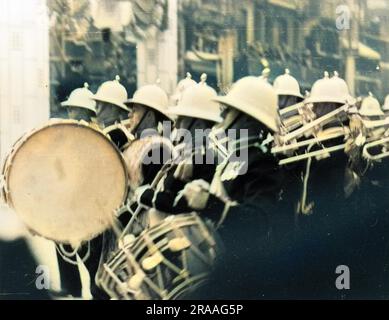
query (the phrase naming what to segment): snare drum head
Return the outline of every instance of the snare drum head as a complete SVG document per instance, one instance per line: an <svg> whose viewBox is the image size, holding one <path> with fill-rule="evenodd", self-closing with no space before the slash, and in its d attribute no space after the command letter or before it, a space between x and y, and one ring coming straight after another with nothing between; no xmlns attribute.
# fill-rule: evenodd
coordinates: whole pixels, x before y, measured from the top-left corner
<svg viewBox="0 0 389 320"><path fill-rule="evenodd" d="M59 120L35 131L24 140L15 151L9 164L8 173L6 177L9 197L8 202L31 230L46 238L65 243L77 244L90 239L107 229L112 223L115 209L119 207L125 198L127 190L127 172L121 155L113 145L101 132L79 122Z"/></svg>

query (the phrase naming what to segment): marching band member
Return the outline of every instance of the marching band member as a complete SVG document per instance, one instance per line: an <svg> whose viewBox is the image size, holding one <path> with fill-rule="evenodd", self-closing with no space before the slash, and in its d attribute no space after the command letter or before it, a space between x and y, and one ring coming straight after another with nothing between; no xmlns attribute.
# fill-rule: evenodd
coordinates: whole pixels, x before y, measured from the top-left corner
<svg viewBox="0 0 389 320"><path fill-rule="evenodd" d="M125 102L130 111L129 113L128 128L134 138L139 144L143 142L149 144L153 148L149 150L150 154L157 149L157 158L146 166L143 162L142 177L140 181L133 181L132 187L134 190L139 186L151 183L157 173L160 169L164 162L171 158L171 151L173 147L168 138L163 137L164 129L172 127L172 119L168 111L168 96L164 90L154 83L150 85L146 85L140 88L134 93L133 97ZM132 153L132 148L129 148L123 153L130 167L132 159L137 163L137 159L141 161L144 160L139 155ZM147 143L147 137L155 136L158 142L154 145L151 141Z"/></svg>
<svg viewBox="0 0 389 320"><path fill-rule="evenodd" d="M279 109L282 110L286 108L296 104L304 100L304 98L300 91L300 86L298 82L290 73L289 69L285 69L285 73L275 78L273 85L276 92L278 96L279 102Z"/></svg>
<svg viewBox="0 0 389 320"><path fill-rule="evenodd" d="M285 69L285 73L275 78L273 86L277 93L278 97L278 106L282 123L281 126L280 131L284 130L285 134L295 126L300 127L303 123L303 116L299 113L306 112L304 101L304 98L300 91L300 86L296 78L291 75L289 69ZM283 225L287 228L290 228L291 220L294 221L295 217L294 213L297 205L296 200L297 198L296 193L300 191L301 172L303 171L301 164L297 162L286 166L281 167L284 173L284 182L280 197L282 200L280 203L281 209L279 210L285 214L280 217L278 224L279 226ZM290 111L287 109L293 109Z"/></svg>
<svg viewBox="0 0 389 320"><path fill-rule="evenodd" d="M150 85L146 85L138 89L134 94L132 98L127 100L125 103L129 110L129 129L136 138L140 138L143 131L153 129L157 131L161 136L164 122L172 122L171 116L168 113L168 97L166 93L162 88L155 84Z"/></svg>
<svg viewBox="0 0 389 320"><path fill-rule="evenodd" d="M157 189L147 186L138 191L138 199L143 204L171 214L187 212L194 210L205 209L201 206L206 202L200 199L201 195L208 197L208 192L203 193L201 188L204 181L210 183L213 177L216 166L214 157L207 143L207 135L215 124L222 121L219 104L212 100L217 97L217 92L206 84L206 74L202 75L201 83L193 85L186 89L182 94L177 106L169 107L169 113L176 117L173 141L176 145L176 151L178 148L179 159L175 161L175 165L170 167L163 180L163 184ZM180 193L184 188L191 189L191 192Z"/></svg>
<svg viewBox="0 0 389 320"><path fill-rule="evenodd" d="M318 139L333 135L335 138L318 142L316 145L313 145L311 150L316 150L320 147L327 151L330 147L343 145L349 133L348 123L349 119L346 110L345 106L354 104L355 100L350 96L347 84L344 80L340 78L337 71L331 79L326 71L324 78L317 81L312 88L311 94L304 102L312 104L312 110L315 114L315 118L319 119L333 112L338 110L342 111L335 116L320 124L309 133L313 138ZM308 158L306 176L310 175L309 180L315 180L317 175L322 175L325 171L328 175L323 179L333 186L331 189L335 194L328 194L328 197L335 197L335 199L344 197L343 186L343 182L339 177L343 177L347 163L347 156L341 152L336 153L324 153L324 155L315 159L319 160L313 162L313 158ZM314 202L306 206L304 198L300 203L300 212L308 216L313 209ZM329 161L319 161L323 157L325 158L330 156ZM304 188L304 194L308 187L309 179L306 179L306 188ZM318 167L313 170L309 169L314 166ZM336 170L333 168L336 162ZM332 203L334 198L329 199ZM313 185L316 185L314 181Z"/></svg>
<svg viewBox="0 0 389 320"><path fill-rule="evenodd" d="M74 298L82 298L91 299L93 294L102 294L95 291L97 290L93 284L93 275L97 272L98 260L102 247L102 236L98 236L87 243L82 245L78 248L73 248L72 246L64 244L56 244L58 265L59 267L61 282L61 288L62 292L57 296L71 296ZM66 107L69 119L88 122L92 126L97 126L96 119L96 104L95 95L88 89L89 85L85 83L83 88L73 90L68 99L60 104L62 107ZM99 98L106 100L114 101L114 99L104 98L100 89ZM103 90L107 90L107 86L116 84L107 83L103 86Z"/></svg>
<svg viewBox="0 0 389 320"><path fill-rule="evenodd" d="M237 81L226 96L214 99L225 106L224 119L222 123L214 129L214 144L216 149L225 155L225 161L219 165L210 187L210 192L225 200L226 204L236 203L239 205L229 206L229 212L224 217L223 222L218 230L225 245L226 251L213 275L209 285L198 293L199 297L204 296L210 298L248 298L259 297L266 281L258 270L259 264L265 261L269 247L277 237L278 231L275 224L277 212L277 203L279 199L281 175L277 161L270 151L273 134L279 131L278 99L275 91L271 85L262 79L248 76ZM233 139L231 135L228 143L233 148L226 148L225 143L217 138L220 131L237 130L237 135ZM246 155L237 162L235 156L239 153ZM211 204L207 209L211 215L214 209ZM221 279L229 279L228 283Z"/></svg>
<svg viewBox="0 0 389 320"><path fill-rule="evenodd" d="M388 288L382 280L388 276L385 266L387 259L387 253L383 250L377 250L377 248L384 248L388 246L387 240L381 235L386 233L386 228L389 224L389 220L386 209L388 204L387 199L387 195L389 191L388 174L388 166L385 160L385 155L387 152L387 148L389 120L381 108L379 101L370 93L368 96L363 98L358 114L360 119L360 138L364 143L358 149L359 153L355 157L358 161L359 166L356 171L359 177L358 193L355 199L356 207L355 205L353 219L358 219L362 225L358 237L360 242L359 246L361 247L358 258L354 263L357 274L364 283L361 288L365 294L379 297L385 293ZM377 271L370 275L368 284L364 279L365 275L364 270L372 270L372 267Z"/></svg>
<svg viewBox="0 0 389 320"><path fill-rule="evenodd" d="M124 210L119 213L119 218L124 226L130 221L137 209L141 210L134 198L136 190L152 183L166 162L170 161L173 155L173 151L174 147L169 138L163 136L165 130L171 130L172 126L172 118L168 111L168 96L164 90L155 84L149 84L141 87L136 91L131 99L127 99L125 103L129 110L126 127L132 136L132 140L123 151L123 155L129 170L129 187L130 187L128 199L129 210ZM141 231L148 222L148 215L142 215L143 221L138 231Z"/></svg>
<svg viewBox="0 0 389 320"><path fill-rule="evenodd" d="M96 123L96 101L93 100L93 93L88 89L89 87L88 83L85 83L83 88L79 88L72 91L68 99L60 104L62 107L66 107L69 119L72 119L80 121L82 120L91 123Z"/></svg>
<svg viewBox="0 0 389 320"><path fill-rule="evenodd" d="M97 121L100 127L104 130L119 149L124 149L131 137L131 136L122 123L126 120L128 120L128 112L131 110L124 104L128 97L127 91L124 86L120 82L120 77L116 76L114 81L107 81L101 84L96 93L92 98L92 99L96 101L96 107Z"/></svg>
<svg viewBox="0 0 389 320"><path fill-rule="evenodd" d="M327 74L313 85L311 96L306 101L313 104L312 109L317 119L323 119L328 115L342 109L342 112L320 124L310 133L317 142L309 151L313 153L323 147L324 152L319 158L311 157L307 158L307 168L303 181L303 196L300 204L299 231L296 235L295 248L292 252L294 257L298 256L297 250L305 249L305 258L289 267L294 270L303 269L316 279L315 283L307 283L295 271L296 291L292 295L304 297L325 298L339 297L339 292L327 281L327 277L341 261L351 269L355 278L361 279L361 288L369 290L363 282L366 275L362 272L367 263L363 255L372 253L365 252L362 247L377 240L374 236L369 235L367 225L371 223L366 205L361 202L361 191L357 188L360 183L360 178L355 168L354 154L360 153L360 146L364 144L364 139L360 136L356 120L359 116L354 109L355 100L350 96L346 82L336 74L330 79ZM371 116L379 116L377 105L369 99L363 105L362 113ZM356 290L344 293L342 297L357 297L360 291ZM350 250L350 246L361 248L361 251L355 250ZM322 140L327 136L334 135L334 139ZM308 197L313 201L307 206L305 202ZM336 150L341 152L328 152L324 150ZM328 249L336 246L336 250ZM340 149L330 149L338 146ZM336 132L343 133L337 136Z"/></svg>

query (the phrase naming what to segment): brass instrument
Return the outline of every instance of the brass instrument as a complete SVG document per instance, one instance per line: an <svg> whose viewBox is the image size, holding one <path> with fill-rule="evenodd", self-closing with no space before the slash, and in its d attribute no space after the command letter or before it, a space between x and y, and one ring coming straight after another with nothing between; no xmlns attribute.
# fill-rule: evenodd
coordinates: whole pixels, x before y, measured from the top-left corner
<svg viewBox="0 0 389 320"><path fill-rule="evenodd" d="M314 120L308 123L302 127L285 135L285 136L281 137L282 141L285 143L294 139L296 139L301 137L305 134L311 130L315 129L317 127L321 127L329 123L334 120L337 116L347 111L349 107L346 103L345 105L334 110L321 117Z"/></svg>
<svg viewBox="0 0 389 320"><path fill-rule="evenodd" d="M300 161L314 157L320 158L329 156L331 153L344 150L345 144L328 147L324 147L321 143L339 138L343 136L349 136L349 128L341 127L330 128L323 131L317 131L323 126L329 123L348 110L349 106L346 104L321 117L307 123L301 127L293 131L286 134L286 135L277 137L276 141L279 141L279 145L274 146L271 151L274 154L281 154L279 153L287 154L298 150L303 147L307 147L306 152L305 153L289 157L280 161L278 165L284 165ZM305 135L312 135L315 137L302 141L295 141ZM311 147L317 144L322 146L321 150L310 151Z"/></svg>
<svg viewBox="0 0 389 320"><path fill-rule="evenodd" d="M364 145L363 149L362 154L364 158L370 161L379 161L385 158L389 157L389 150L388 152L389 146L389 130L388 130L386 131L385 131L382 138L374 139L373 137L367 140L368 142ZM377 149L377 147L381 147L380 152L375 151L372 149Z"/></svg>
<svg viewBox="0 0 389 320"><path fill-rule="evenodd" d="M280 115L283 116L288 113L291 112L296 111L294 110L298 110L303 107L304 107L304 102L299 102L299 103L292 105L281 110L280 111Z"/></svg>

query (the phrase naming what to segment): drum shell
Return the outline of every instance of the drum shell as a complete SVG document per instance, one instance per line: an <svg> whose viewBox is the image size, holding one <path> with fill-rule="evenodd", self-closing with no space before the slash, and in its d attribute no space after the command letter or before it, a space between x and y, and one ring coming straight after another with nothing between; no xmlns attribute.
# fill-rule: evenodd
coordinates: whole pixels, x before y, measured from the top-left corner
<svg viewBox="0 0 389 320"><path fill-rule="evenodd" d="M100 267L97 277L97 283L111 298L116 299L132 300L179 299L185 298L206 282L223 249L216 232L211 225L205 222L195 213L177 215L168 217L158 224L146 230L132 242L123 245L113 253L109 257ZM154 255L161 255L165 261L159 263L153 270L145 270L145 261ZM137 290L127 289L129 284L134 284L133 280L143 273L146 279ZM187 247L173 248L169 245L178 238L189 240ZM168 267L171 263L176 267ZM164 279L160 283L161 275Z"/></svg>

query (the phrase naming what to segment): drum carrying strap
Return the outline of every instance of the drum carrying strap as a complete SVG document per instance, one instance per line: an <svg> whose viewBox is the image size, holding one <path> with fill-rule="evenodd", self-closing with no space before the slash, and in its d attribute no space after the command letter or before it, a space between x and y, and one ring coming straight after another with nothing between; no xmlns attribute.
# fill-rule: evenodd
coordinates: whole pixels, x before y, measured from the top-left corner
<svg viewBox="0 0 389 320"><path fill-rule="evenodd" d="M222 176L224 170L228 163L228 161L225 161L225 162L217 166L210 188L210 193L214 195L218 198L224 203L224 207L219 220L216 225L216 228L218 228L222 225L226 218L228 214L231 207L239 205L238 204L238 203L230 199L224 187L221 176Z"/></svg>
<svg viewBox="0 0 389 320"><path fill-rule="evenodd" d="M246 138L239 139L235 141L230 141L228 148L224 148L223 151L225 157L222 163L218 165L210 187L210 192L224 202L224 208L220 219L216 227L219 228L226 218L231 207L237 206L238 202L231 200L228 195L223 185L223 181L235 179L239 173L242 163L240 161L237 166L229 166L229 164L234 164L230 161L234 154L244 149L254 148L258 149L265 154L268 150L268 145L274 140L273 135L269 134L263 141L258 141L258 137L254 136L250 136ZM210 137L213 138L214 145L220 149L220 148L224 147L215 139L215 135Z"/></svg>
<svg viewBox="0 0 389 320"><path fill-rule="evenodd" d="M90 248L91 244L88 240L87 247L87 251L85 255L81 258L78 252L79 248L74 249L71 253L67 251L62 244L56 244L56 248L58 253L62 258L66 262L72 265L76 265L80 276L81 288L81 294L83 299L88 300L92 299L93 297L90 290L91 286L90 274L84 262L90 257Z"/></svg>
<svg viewBox="0 0 389 320"><path fill-rule="evenodd" d="M306 204L307 200L307 194L308 184L310 172L312 157L309 157L307 161L306 170L305 175L303 179L303 191L302 195L301 200L298 204L297 213L301 213L305 215L311 214L314 205L313 201L308 204Z"/></svg>
<svg viewBox="0 0 389 320"><path fill-rule="evenodd" d="M86 300L90 300L94 298L93 297L91 291L91 281L90 274L88 270L83 261L77 253L76 255L78 270L80 275L81 285L81 289L82 298Z"/></svg>

